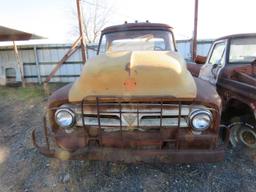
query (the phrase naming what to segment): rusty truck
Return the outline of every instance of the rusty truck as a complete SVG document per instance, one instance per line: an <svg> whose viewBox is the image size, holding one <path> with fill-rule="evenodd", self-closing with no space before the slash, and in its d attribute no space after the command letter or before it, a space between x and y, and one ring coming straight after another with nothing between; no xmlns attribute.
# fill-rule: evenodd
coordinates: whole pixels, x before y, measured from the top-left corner
<svg viewBox="0 0 256 192"><path fill-rule="evenodd" d="M219 138L221 111L221 100L214 86L208 82L193 76L187 69L186 62L177 52L173 31L170 26L164 24L144 22L146 23L129 23L105 28L102 32L98 49L98 55L86 62L79 78L73 83L67 85L53 93L49 98L47 109L44 119L43 136L39 134L37 129L32 132L33 144L38 148L39 152L49 157L64 159L77 159L134 162L162 162L171 163L194 162L214 162L223 160L226 146L228 142L228 137L223 139ZM41 144L39 139L44 139Z"/></svg>
<svg viewBox="0 0 256 192"><path fill-rule="evenodd" d="M198 56L196 59L196 63L188 63L188 68L194 76L207 81L215 86L222 100L222 123L229 127L230 131L230 141L233 146L237 146L239 143L251 148L256 148L256 34L237 34L235 35L231 35L220 38L214 41L211 47L207 57Z"/></svg>

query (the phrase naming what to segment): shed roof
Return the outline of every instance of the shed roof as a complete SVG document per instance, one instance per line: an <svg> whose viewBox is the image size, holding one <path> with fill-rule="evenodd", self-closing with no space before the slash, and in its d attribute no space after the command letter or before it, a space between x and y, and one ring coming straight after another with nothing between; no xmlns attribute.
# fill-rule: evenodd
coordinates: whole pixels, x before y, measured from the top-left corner
<svg viewBox="0 0 256 192"><path fill-rule="evenodd" d="M43 39L43 37L33 34L21 31L14 29L9 28L2 26L0 26L0 41L17 41L24 40L39 39Z"/></svg>

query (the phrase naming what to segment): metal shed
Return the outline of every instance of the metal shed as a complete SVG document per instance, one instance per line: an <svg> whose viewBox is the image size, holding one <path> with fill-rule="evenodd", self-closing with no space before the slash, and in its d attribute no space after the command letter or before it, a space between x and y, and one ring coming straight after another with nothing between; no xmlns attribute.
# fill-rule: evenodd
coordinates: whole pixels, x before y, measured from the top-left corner
<svg viewBox="0 0 256 192"><path fill-rule="evenodd" d="M22 62L18 52L17 45L16 47L15 41L27 40L36 39L41 39L43 38L39 36L34 34L14 29L8 28L9 27L0 26L0 42L5 41L12 41L13 43L13 49L14 47L13 56L16 58L16 62L13 62L13 60L8 60L7 59L5 63L0 63L0 85L5 85L9 82L13 82L22 81L23 86L25 85L24 76L23 62Z"/></svg>
<svg viewBox="0 0 256 192"><path fill-rule="evenodd" d="M25 81L29 83L40 83L45 81L51 71L58 62L72 46L71 44L46 44L42 45L22 45L18 46L21 59L23 63ZM53 77L50 82L72 82L79 77L83 66L83 63L81 53L81 48L79 47L77 52L76 52L64 63ZM6 63L12 63L16 64L16 60L14 52L13 47L9 46L0 46L0 66L6 66ZM178 52L187 60L192 60L191 49L191 40L178 40L177 43ZM203 40L199 41L198 40L197 51L198 55L206 56L212 43L212 40ZM96 55L97 44L87 46L86 54L88 59L90 59ZM0 73L1 75L1 68Z"/></svg>

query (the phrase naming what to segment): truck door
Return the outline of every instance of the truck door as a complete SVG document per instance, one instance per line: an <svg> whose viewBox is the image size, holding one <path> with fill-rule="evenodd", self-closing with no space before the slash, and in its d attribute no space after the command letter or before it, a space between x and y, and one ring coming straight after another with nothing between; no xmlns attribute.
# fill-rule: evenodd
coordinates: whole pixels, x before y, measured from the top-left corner
<svg viewBox="0 0 256 192"><path fill-rule="evenodd" d="M225 64L226 52L226 44L227 44L226 40L221 40L216 42L212 45L212 46L207 59L206 64L205 64L202 66L199 74L199 78L208 81L212 84L216 85L218 78L220 72L223 67L224 69Z"/></svg>

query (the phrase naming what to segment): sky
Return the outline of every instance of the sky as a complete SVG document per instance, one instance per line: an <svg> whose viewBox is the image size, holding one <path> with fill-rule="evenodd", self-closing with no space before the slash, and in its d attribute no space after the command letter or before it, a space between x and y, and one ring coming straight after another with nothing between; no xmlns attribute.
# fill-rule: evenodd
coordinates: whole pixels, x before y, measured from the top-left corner
<svg viewBox="0 0 256 192"><path fill-rule="evenodd" d="M38 42L41 43L71 43L77 38L74 32L78 22L75 16L76 0L0 0L0 25L34 33L47 38ZM137 20L141 22L147 21L165 23L171 25L174 29L176 39L191 39L193 32L193 28L194 0L109 0L105 0L104 6L99 9L103 10L105 5L111 6L110 18L106 26L124 23L124 21L133 22ZM228 34L256 32L255 15L256 0L199 0L198 39L214 39ZM84 12L92 7L91 3L95 0L83 0L83 6ZM34 40L29 42L33 44Z"/></svg>

